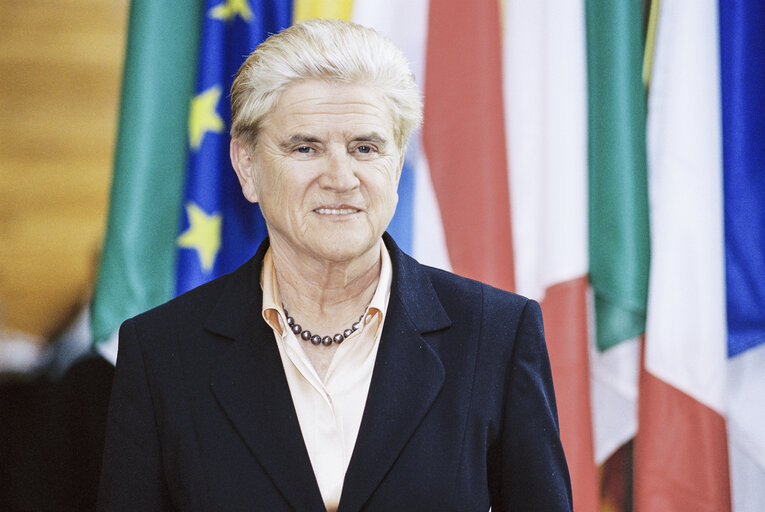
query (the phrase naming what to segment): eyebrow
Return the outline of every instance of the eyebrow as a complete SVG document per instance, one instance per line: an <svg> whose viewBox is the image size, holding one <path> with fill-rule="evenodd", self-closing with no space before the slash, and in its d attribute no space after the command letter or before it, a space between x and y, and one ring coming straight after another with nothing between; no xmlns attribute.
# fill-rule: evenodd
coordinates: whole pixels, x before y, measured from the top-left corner
<svg viewBox="0 0 765 512"><path fill-rule="evenodd" d="M387 140L377 133L372 131L371 133L358 136L355 136L353 139L354 142L369 142L378 144L383 145L387 144Z"/></svg>
<svg viewBox="0 0 765 512"><path fill-rule="evenodd" d="M294 146L303 143L318 143L322 141L317 137L303 134L295 134L284 140L279 143L280 148L284 150L289 150Z"/></svg>

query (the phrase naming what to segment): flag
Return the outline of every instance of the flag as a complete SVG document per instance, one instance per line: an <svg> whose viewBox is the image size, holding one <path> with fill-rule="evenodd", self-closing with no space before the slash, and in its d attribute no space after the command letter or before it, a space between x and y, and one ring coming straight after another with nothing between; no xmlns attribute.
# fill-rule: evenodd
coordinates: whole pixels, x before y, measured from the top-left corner
<svg viewBox="0 0 765 512"><path fill-rule="evenodd" d="M721 98L722 108L723 173L728 371L726 401L726 413L733 502L734 510L758 510L765 501L765 438L762 427L765 423L765 408L762 398L765 387L765 290L765 150L765 70L765 2L721 1L719 7Z"/></svg>
<svg viewBox="0 0 765 512"><path fill-rule="evenodd" d="M762 311L765 300L765 196L761 193L765 188L765 148L759 135L765 132L765 105L761 99L765 86L765 68L762 64L765 56L765 5L761 2L723 2L720 5L722 103L724 158L726 291L728 338L728 355L734 356L765 342L765 316Z"/></svg>
<svg viewBox="0 0 765 512"><path fill-rule="evenodd" d="M487 282L508 290L514 289L514 280L508 180L505 147L502 90L502 65L499 1L468 3L457 0L444 0L429 12L424 86L426 99L422 140L437 201L441 206L440 210L446 242L452 267L457 273ZM451 44L456 33L462 34L458 45Z"/></svg>
<svg viewBox="0 0 765 512"><path fill-rule="evenodd" d="M238 180L229 161L229 131L231 122L228 98L233 78L247 55L271 33L279 32L292 23L292 3L284 0L263 0L256 2L241 0L206 0L204 4L195 93L191 100L188 124L188 162L180 230L177 240L176 294L182 293L235 269L249 259L267 234L264 220L259 210L243 197Z"/></svg>
<svg viewBox="0 0 765 512"><path fill-rule="evenodd" d="M586 0L587 38L588 116L588 234L589 277L593 297L594 319L591 364L594 438L596 463L601 464L634 436L637 429L637 410L639 351L639 336L644 332L650 256L645 131L645 94L642 76L644 49L643 1L636 0L617 2ZM608 469L622 467L609 464ZM613 480L617 475L605 475Z"/></svg>
<svg viewBox="0 0 765 512"><path fill-rule="evenodd" d="M712 2L698 3L665 0L661 4L648 107L649 194L651 207L651 268L645 340L644 368L640 381L638 432L635 443L635 505L638 510L676 511L691 510L724 512L731 509L726 432L724 419L726 346L720 93L717 37L717 8Z"/></svg>
<svg viewBox="0 0 765 512"><path fill-rule="evenodd" d="M611 2L607 0L588 0L586 4L587 14L588 90L589 104L589 274L594 296L597 347L603 351L619 343L644 333L649 259L648 220L645 133L645 96L642 80L643 38L642 1Z"/></svg>
<svg viewBox="0 0 765 512"><path fill-rule="evenodd" d="M116 331L123 320L172 298L175 291L175 246L184 182L189 99L194 86L201 6L191 2L153 2L149 0L136 0L131 4L118 133L107 229L92 306L92 332L100 350L112 361L116 359Z"/></svg>

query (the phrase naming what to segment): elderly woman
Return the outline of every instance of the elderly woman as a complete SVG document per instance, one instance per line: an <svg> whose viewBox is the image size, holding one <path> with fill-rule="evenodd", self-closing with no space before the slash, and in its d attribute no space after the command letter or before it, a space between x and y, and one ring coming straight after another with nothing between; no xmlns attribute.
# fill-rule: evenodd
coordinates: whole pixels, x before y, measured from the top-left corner
<svg viewBox="0 0 765 512"><path fill-rule="evenodd" d="M232 87L231 160L246 199L260 205L270 235L252 259L239 269L124 323L110 410L100 494L101 510L440 511L571 510L570 484L561 444L539 306L532 301L446 272L422 266L402 252L385 232L397 204L397 188L408 138L421 120L421 101L403 53L375 31L340 21L311 21L291 27L261 44L241 67Z"/></svg>

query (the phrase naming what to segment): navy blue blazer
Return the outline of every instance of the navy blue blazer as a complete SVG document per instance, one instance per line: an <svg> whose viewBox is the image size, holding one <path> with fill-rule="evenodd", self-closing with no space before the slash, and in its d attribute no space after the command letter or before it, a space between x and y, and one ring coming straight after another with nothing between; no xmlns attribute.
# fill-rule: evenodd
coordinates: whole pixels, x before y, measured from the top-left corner
<svg viewBox="0 0 765 512"><path fill-rule="evenodd" d="M338 512L373 511L495 511L571 511L570 480L560 439L550 368L545 346L540 308L536 302L447 272L423 266L399 250L390 237L384 236L393 264L392 291L360 430L345 478ZM120 332L120 346L110 405L99 497L100 511L325 511L306 450L273 334L261 315L260 271L266 244L241 268L123 323Z"/></svg>

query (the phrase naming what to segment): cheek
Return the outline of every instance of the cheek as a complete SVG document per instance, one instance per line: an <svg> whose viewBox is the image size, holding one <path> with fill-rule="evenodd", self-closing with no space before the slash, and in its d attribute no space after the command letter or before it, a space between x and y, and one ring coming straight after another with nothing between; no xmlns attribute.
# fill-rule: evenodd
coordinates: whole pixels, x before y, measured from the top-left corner
<svg viewBox="0 0 765 512"><path fill-rule="evenodd" d="M398 201L398 188L400 175L400 171L398 167L394 166L388 173L387 187L386 189L389 200L395 206Z"/></svg>
<svg viewBox="0 0 765 512"><path fill-rule="evenodd" d="M393 215L395 211L398 201L397 182L394 176L387 175L385 179L382 179L377 188L377 200L379 204L381 217L379 220L384 223L388 223Z"/></svg>
<svg viewBox="0 0 765 512"><path fill-rule="evenodd" d="M289 189L285 177L284 169L278 164L271 162L269 166L260 168L262 169L258 174L256 182L262 203L266 203L273 204L282 200Z"/></svg>
<svg viewBox="0 0 765 512"><path fill-rule="evenodd" d="M295 172L282 174L272 179L266 200L272 217L278 217L278 222L284 225L290 225L294 229L301 229L306 217L307 200L307 196L310 192L310 183L295 179Z"/></svg>

